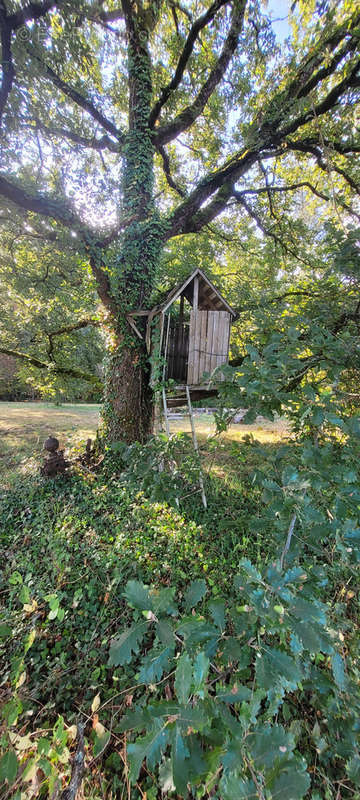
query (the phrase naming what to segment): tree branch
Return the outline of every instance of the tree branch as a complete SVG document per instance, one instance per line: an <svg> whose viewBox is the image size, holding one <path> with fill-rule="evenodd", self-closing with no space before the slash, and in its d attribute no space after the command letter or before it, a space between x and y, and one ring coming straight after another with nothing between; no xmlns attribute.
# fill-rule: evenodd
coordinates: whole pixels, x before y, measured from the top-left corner
<svg viewBox="0 0 360 800"><path fill-rule="evenodd" d="M351 156L356 153L360 153L360 143L356 143L355 141L346 143L327 138L322 135L312 135L298 140L293 140L287 139L285 144L291 148L295 145L301 145L305 148L309 149L312 147L323 147L332 150L346 158Z"/></svg>
<svg viewBox="0 0 360 800"><path fill-rule="evenodd" d="M177 207L170 217L168 226L165 233L165 240L169 239L180 234L200 230L203 225L211 221L224 207L231 194L233 182L244 174L256 163L258 156L257 151L245 150L231 158L227 160L223 166L217 170L207 175L181 205ZM225 185L224 189L213 201L200 212L200 208L210 196ZM199 213L199 217L195 216Z"/></svg>
<svg viewBox="0 0 360 800"><path fill-rule="evenodd" d="M120 8L113 9L112 11L104 12L103 10L99 11L98 16L101 21L106 22L111 22L116 21L123 18L124 15L122 7L118 7Z"/></svg>
<svg viewBox="0 0 360 800"><path fill-rule="evenodd" d="M212 221L225 207L228 200L231 196L234 183L251 169L250 168L260 159L260 146L256 149L245 149L231 157L220 168L209 174L203 179L192 193L175 210L169 218L169 222L164 235L165 241L180 234L198 231L205 225ZM262 160L271 159L284 154L284 145L270 150L269 143L260 145L265 148L261 153ZM215 193L214 200L205 206L205 202Z"/></svg>
<svg viewBox="0 0 360 800"><path fill-rule="evenodd" d="M31 194L21 187L9 182L7 178L0 173L0 193L21 208L52 218L74 231L78 233L89 257L90 265L97 284L98 292L101 300L113 316L117 316L118 308L111 292L110 282L106 271L100 263L100 250L109 245L118 234L120 230L128 225L137 217L133 216L127 219L120 221L111 232L102 235L86 227L66 203L38 194Z"/></svg>
<svg viewBox="0 0 360 800"><path fill-rule="evenodd" d="M356 183L356 181L343 169L333 163L331 163L330 167L332 171L333 171L340 175L344 178L345 182L349 184L354 191L360 196L360 184ZM351 212L354 213L356 212Z"/></svg>
<svg viewBox="0 0 360 800"><path fill-rule="evenodd" d="M132 223L137 217L133 215L118 221L114 228L107 232L94 231L84 224L70 205L64 200L60 201L52 197L37 193L31 193L23 187L8 180L7 176L0 173L0 195L2 195L19 207L55 220L78 234L87 247L92 246L99 248L107 247L118 235L120 231Z"/></svg>
<svg viewBox="0 0 360 800"><path fill-rule="evenodd" d="M60 796L60 800L76 800L76 798L80 789L84 772L85 756L84 725L80 722L77 726L77 745L73 760L71 776L69 786L63 790Z"/></svg>
<svg viewBox="0 0 360 800"><path fill-rule="evenodd" d="M260 158L259 157L258 164L260 169L264 177L265 183L265 189L268 199L270 211L271 216L275 219L277 219L276 214L274 210L272 199L271 190L270 192L271 186L269 180L268 174Z"/></svg>
<svg viewBox="0 0 360 800"><path fill-rule="evenodd" d="M99 296L105 306L115 319L118 317L118 307L113 297L109 278L106 272L103 268L103 263L99 264L100 258L93 253L90 253L89 261L91 269L96 281Z"/></svg>
<svg viewBox="0 0 360 800"><path fill-rule="evenodd" d="M161 93L150 114L149 121L150 127L153 127L160 114L162 108L165 104L173 91L175 91L181 82L183 76L187 65L193 51L194 46L199 34L214 18L218 10L229 2L229 0L215 0L207 11L193 23L186 40L181 54L173 77L169 84L162 89Z"/></svg>
<svg viewBox="0 0 360 800"><path fill-rule="evenodd" d="M277 119L270 124L265 115L265 119L256 133L253 147L244 150L227 160L223 166L206 177L192 193L173 213L170 219L166 237L168 239L181 233L198 230L211 219L225 207L221 194L194 219L200 208L210 196L225 184L236 181L250 169L259 158L270 158L285 152L292 145L285 139L289 134L310 121L332 109L347 90L349 88L360 83L357 74L360 62L352 68L351 72L330 91L327 95L311 112L307 112L299 117L282 130L277 130L282 118L278 114ZM356 212L340 200L337 201L349 212L357 216ZM285 114L286 106L283 101L282 113ZM264 153L265 147L270 152ZM275 103L273 99L269 108ZM228 195L232 194L228 187Z"/></svg>
<svg viewBox="0 0 360 800"><path fill-rule="evenodd" d="M295 390L300 384L307 373L321 361L323 357L322 353L318 353L318 354L304 358L305 364L299 372L291 378L289 382L280 387L280 391L283 392L289 393Z"/></svg>
<svg viewBox="0 0 360 800"><path fill-rule="evenodd" d="M31 2L21 10L8 15L5 0L0 0L0 18L1 40L2 64L2 83L0 91L0 119L1 119L8 97L12 88L15 72L12 59L11 44L12 33L22 26L28 21L38 19L47 14L49 10L57 5L61 5L62 0L45 0L41 3Z"/></svg>
<svg viewBox="0 0 360 800"><path fill-rule="evenodd" d="M200 231L205 226L212 222L225 208L229 199L232 196L233 186L232 182L228 182L221 186L210 203L192 215L188 216L182 232L187 233Z"/></svg>
<svg viewBox="0 0 360 800"><path fill-rule="evenodd" d="M353 67L347 76L346 76L330 90L323 100L306 112L298 117L292 122L277 133L278 137L283 140L289 135L293 133L304 125L323 115L334 108L339 100L349 88L354 88L360 86L360 78L358 74L360 67L360 60L358 60Z"/></svg>
<svg viewBox="0 0 360 800"><path fill-rule="evenodd" d="M31 2L21 10L9 15L8 20L12 30L14 31L23 26L28 21L39 19L48 13L53 8L62 4L63 0L44 0L44 2L39 3L35 2Z"/></svg>
<svg viewBox="0 0 360 800"><path fill-rule="evenodd" d="M240 203L245 209L249 215L256 223L259 228L266 236L270 236L278 244L282 245L282 241L280 237L273 231L265 226L262 221L259 215L247 202L244 197L242 193L237 191L238 190L233 189L232 194L236 201Z"/></svg>
<svg viewBox="0 0 360 800"><path fill-rule="evenodd" d="M75 213L64 201L60 201L52 197L43 195L39 193L31 193L26 189L14 183L10 182L4 174L0 173L0 194L21 208L40 214L43 216L53 218L67 227L77 231L85 238L90 235L95 236L81 221Z"/></svg>
<svg viewBox="0 0 360 800"><path fill-rule="evenodd" d="M255 304L238 309L234 309L238 315L246 312L253 311L260 309L272 304L281 302L289 298L296 297L312 297L318 296L316 292L305 290L300 289L298 290L290 290L279 295L275 295L274 297L267 299Z"/></svg>
<svg viewBox="0 0 360 800"><path fill-rule="evenodd" d="M346 143L340 142L333 140L329 140L322 136L322 140L323 146L336 151L337 153L346 157L352 156L355 153L360 153L360 143L353 142L351 143ZM313 141L320 144L319 139Z"/></svg>
<svg viewBox="0 0 360 800"><path fill-rule="evenodd" d="M229 199L234 193L234 182L247 172L259 159L259 155L257 151L246 150L227 161L223 167L207 176L187 199L173 213L165 235L167 239L182 233L197 232L214 219L225 209ZM262 159L271 158L283 153L283 149L274 151L263 151ZM206 205L202 205L214 193L214 199Z"/></svg>
<svg viewBox="0 0 360 800"><path fill-rule="evenodd" d="M49 340L49 347L47 350L48 355L51 360L53 360L52 356L54 347L53 339L59 336L65 335L73 332L90 326L97 327L100 325L100 321L95 319L87 318L89 319L84 319L77 322L46 334Z"/></svg>
<svg viewBox="0 0 360 800"><path fill-rule="evenodd" d="M128 217L124 217L123 219L119 219L113 228L106 233L98 236L97 245L99 247L105 248L111 244L119 235L121 231L139 219L138 214L133 214Z"/></svg>
<svg viewBox="0 0 360 800"><path fill-rule="evenodd" d="M165 150L160 144L157 149L157 150L162 159L163 163L163 167L166 179L168 185L182 197L184 198L186 197L186 193L176 182L171 175L170 162L168 155Z"/></svg>
<svg viewBox="0 0 360 800"><path fill-rule="evenodd" d="M341 175L350 186L355 190L357 194L360 194L360 186L350 177L346 171L335 165L324 160L324 155L319 147L313 145L305 144L303 141L293 142L289 140L287 142L289 149L310 154L314 156L319 167L323 171L327 173L333 171ZM360 219L360 215L351 207L340 198L336 198L336 202L349 213L359 219ZM309 187L314 194L316 194L323 199L330 201L331 199L329 196L319 192L309 183Z"/></svg>
<svg viewBox="0 0 360 800"><path fill-rule="evenodd" d="M330 199L329 196L321 192L308 181L303 181L296 183L283 186L274 186L268 185L268 186L255 189L248 189L237 191L234 190L234 195L239 200L246 195L257 195L265 193L267 194L279 192L279 193L297 190L300 188L308 188L314 194L320 198L327 201Z"/></svg>
<svg viewBox="0 0 360 800"><path fill-rule="evenodd" d="M262 221L258 213L250 206L242 195L242 193L234 189L233 188L232 194L236 201L244 207L250 217L254 220L261 231L267 236L272 238L274 242L280 246L284 252L294 257L306 265L306 261L303 260L296 251L291 248L287 243L285 243L281 237L271 229L266 227Z"/></svg>
<svg viewBox="0 0 360 800"><path fill-rule="evenodd" d="M353 70L340 81L317 106L312 105L310 109L291 121L284 130L279 130L280 125L286 120L291 120L292 113L296 110L296 103L303 97L309 97L309 93L324 80L330 76L335 74L336 68L343 58L350 53L358 53L358 39L356 29L359 23L360 15L356 13L337 26L331 35L322 39L310 49L297 68L295 75L290 80L285 88L278 90L270 100L262 113L263 121L257 133L262 138L267 136L269 141L279 141L287 135L313 119L331 110L348 88L355 84L358 65L355 65L355 75ZM341 50L329 60L329 54L355 30L355 34L350 36ZM325 59L325 66L315 72Z"/></svg>
<svg viewBox="0 0 360 800"><path fill-rule="evenodd" d="M263 140L258 133L258 145L252 149L244 149L227 160L223 166L206 176L182 204L177 207L169 219L169 224L165 234L165 239L169 239L182 233L194 232L199 230L225 208L226 203L232 193L232 186L241 177L248 172L261 156L262 160L269 159L286 154L287 149L298 149L307 152L312 152L309 146L304 147L304 142L281 141L280 134L276 131L270 131L263 124L262 129ZM330 197L317 189L309 181L308 188L324 200L329 201ZM338 199L339 204L348 212L358 217L357 213L340 199ZM216 192L217 193L212 203L204 206L204 202ZM350 152L356 152L356 145L347 145L346 150ZM252 210L247 207L248 212L254 216ZM260 228L262 222L258 220ZM239 200L245 199L239 196ZM199 211L202 205L203 209Z"/></svg>
<svg viewBox="0 0 360 800"><path fill-rule="evenodd" d="M47 125L37 118L34 118L36 126L40 130L50 136L55 136L68 139L76 144L99 151L105 149L115 153L119 153L119 143L113 142L106 134L99 138L94 137L88 138L68 129L56 126L51 126Z"/></svg>
<svg viewBox="0 0 360 800"><path fill-rule="evenodd" d="M0 352L6 355L22 361L30 365L40 369L45 369L52 373L66 376L87 381L100 388L102 388L102 383L98 377L74 368L68 368L57 365L52 362L50 363L44 362L34 357L18 351L6 348L0 346Z"/></svg>
<svg viewBox="0 0 360 800"><path fill-rule="evenodd" d="M358 39L356 30L359 24L360 18L360 13L355 13L344 22L337 26L330 36L326 36L320 40L315 48L315 53L313 48L302 60L297 70L296 78L289 84L286 90L286 94L290 97L298 98L305 97L323 80L331 75L347 54L353 50L357 51ZM337 46L345 40L345 43L342 48L329 59L329 54L333 53ZM317 67L321 68L315 73ZM325 61L325 66L320 65Z"/></svg>
<svg viewBox="0 0 360 800"><path fill-rule="evenodd" d="M174 0L169 0L172 9L176 9L182 13L190 22L191 23L193 22L193 18L191 13L187 7L183 4L178 2L174 2Z"/></svg>
<svg viewBox="0 0 360 800"><path fill-rule="evenodd" d="M66 326L51 332L47 334L49 338L53 338L59 336L90 326L98 327L100 324L100 320L91 318L87 318L79 321L70 325Z"/></svg>
<svg viewBox="0 0 360 800"><path fill-rule="evenodd" d="M328 172L330 169L342 175L352 188L359 194L359 186L346 172L336 165L332 163L330 164L324 160L325 156L321 149L321 143L319 139L315 145L312 140L305 140L307 139L295 141L287 140L287 144L289 149L313 155L316 159L318 165L322 170ZM327 146L330 150L330 145ZM335 146L333 150L336 150Z"/></svg>
<svg viewBox="0 0 360 800"><path fill-rule="evenodd" d="M247 0L235 0L233 8L232 19L229 31L220 55L206 82L203 85L193 103L187 107L169 123L159 128L155 129L153 139L155 146L166 144L191 126L203 111L209 99L224 75L231 59L237 47L240 34L242 30L245 10Z"/></svg>
<svg viewBox="0 0 360 800"><path fill-rule="evenodd" d="M122 131L112 122L103 115L90 100L85 97L59 77L52 68L41 59L34 48L28 44L26 49L30 56L34 58L40 66L44 74L60 91L71 99L84 110L109 133L116 138L120 145L124 144L125 137Z"/></svg>
<svg viewBox="0 0 360 800"><path fill-rule="evenodd" d="M357 46L357 37L351 37L339 51L328 62L326 66L321 67L296 94L298 99L308 96L313 89L322 81L333 74L336 68L346 56L354 50Z"/></svg>
<svg viewBox="0 0 360 800"><path fill-rule="evenodd" d="M8 97L11 91L15 74L15 70L13 65L11 47L11 36L12 30L7 16L6 7L4 0L0 0L0 29L1 41L2 63L2 81L0 91L0 120L3 114Z"/></svg>

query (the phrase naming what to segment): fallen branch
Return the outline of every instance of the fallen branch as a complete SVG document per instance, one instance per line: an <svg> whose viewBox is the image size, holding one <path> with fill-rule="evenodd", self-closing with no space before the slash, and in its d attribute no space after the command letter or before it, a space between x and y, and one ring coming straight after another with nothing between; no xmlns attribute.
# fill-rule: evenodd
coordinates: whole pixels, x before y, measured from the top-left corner
<svg viewBox="0 0 360 800"><path fill-rule="evenodd" d="M74 757L73 762L71 778L69 785L60 795L60 800L75 800L77 794L81 786L84 769L85 750L84 735L84 727L82 724L78 724L77 729L77 746Z"/></svg>

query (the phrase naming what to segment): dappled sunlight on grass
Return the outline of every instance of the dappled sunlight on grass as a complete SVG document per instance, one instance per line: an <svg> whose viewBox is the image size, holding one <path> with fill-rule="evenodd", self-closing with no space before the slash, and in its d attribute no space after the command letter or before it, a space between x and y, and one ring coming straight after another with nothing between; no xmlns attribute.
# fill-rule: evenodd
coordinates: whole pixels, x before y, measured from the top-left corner
<svg viewBox="0 0 360 800"><path fill-rule="evenodd" d="M225 433L221 434L220 439L240 441L246 436L252 436L259 441L265 443L275 442L287 437L289 433L289 429L287 424L284 420L280 419L274 422L270 422L264 418L260 418L254 423L249 425L242 423L232 424ZM215 436L216 429L213 414L195 414L195 426L199 441L203 441L206 437ZM170 429L171 433L178 433L182 432L191 433L190 421L188 415L184 414L183 418L175 419L170 419Z"/></svg>
<svg viewBox="0 0 360 800"><path fill-rule="evenodd" d="M8 403L0 402L0 475L7 485L19 474L36 469L42 450L44 441L50 434L59 438L60 448L74 447L80 442L88 438L94 438L98 424L100 406L83 404L71 405L66 405L58 407L45 403Z"/></svg>
<svg viewBox="0 0 360 800"><path fill-rule="evenodd" d="M41 456L44 441L51 433L59 439L61 449L73 448L88 438L94 438L99 422L100 406L96 404L67 404L57 407L48 403L10 403L0 402L0 475L5 485L9 485L19 474L23 475L36 470ZM249 436L263 443L273 443L286 438L288 434L287 424L282 419L272 423L261 418L253 424L247 425L241 423L231 425L226 433L220 435L219 442L240 441ZM195 423L200 446L206 446L207 440L216 434L213 414L195 414ZM170 433L191 432L189 417L185 415L181 418L170 420ZM221 468L217 467L218 475L222 476Z"/></svg>

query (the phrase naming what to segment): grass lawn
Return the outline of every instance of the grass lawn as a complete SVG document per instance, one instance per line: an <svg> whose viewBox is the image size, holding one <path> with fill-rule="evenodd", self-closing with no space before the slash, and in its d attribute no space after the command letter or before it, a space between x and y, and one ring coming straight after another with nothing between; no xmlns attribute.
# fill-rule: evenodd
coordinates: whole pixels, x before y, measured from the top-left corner
<svg viewBox="0 0 360 800"><path fill-rule="evenodd" d="M61 448L73 447L90 437L94 438L98 424L99 416L99 406L83 404L72 405L68 404L58 407L48 403L30 403L0 402L0 478L8 484L19 474L24 474L29 470L36 469L44 442L50 434L54 435L59 439Z"/></svg>
<svg viewBox="0 0 360 800"><path fill-rule="evenodd" d="M67 404L57 407L49 403L0 402L0 481L8 485L20 475L37 468L44 441L51 434L56 436L60 442L60 448L72 448L89 438L94 439L99 421L100 406L95 404ZM265 420L260 420L254 424L250 425L239 424L230 426L226 434L222 435L222 440L242 441L243 437L251 434L262 443L273 443L286 437L287 431L286 423L281 420L273 424ZM196 427L200 442L204 443L207 437L214 434L215 428L212 415L202 414L196 416ZM183 420L171 420L170 427L172 433L184 431L190 433L189 419L186 415Z"/></svg>

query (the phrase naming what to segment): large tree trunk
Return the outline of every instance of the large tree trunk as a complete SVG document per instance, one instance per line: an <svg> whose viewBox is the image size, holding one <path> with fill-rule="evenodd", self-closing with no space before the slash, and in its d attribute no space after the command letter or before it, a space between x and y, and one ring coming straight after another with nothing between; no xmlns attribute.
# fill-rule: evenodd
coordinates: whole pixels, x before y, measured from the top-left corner
<svg viewBox="0 0 360 800"><path fill-rule="evenodd" d="M134 15L131 3L123 0L123 6L128 39L129 99L129 128L124 149L124 167L122 189L124 210L135 217L134 222L126 228L117 261L116 275L113 284L113 296L118 309L118 316L113 321L116 344L110 357L107 375L104 410L105 433L110 441L143 441L151 434L153 409L149 369L145 347L133 332L126 320L126 312L148 307L162 245L161 229L158 214L154 209L153 192L153 172L154 150L149 120L152 93L150 56L148 46L148 30L142 15Z"/></svg>
<svg viewBox="0 0 360 800"><path fill-rule="evenodd" d="M144 442L152 432L153 410L152 392L149 383L149 368L139 347L133 347L123 343L109 358L107 369L106 384L106 395L103 410L103 418L106 428L107 438L111 441L123 441L130 443L136 441Z"/></svg>

